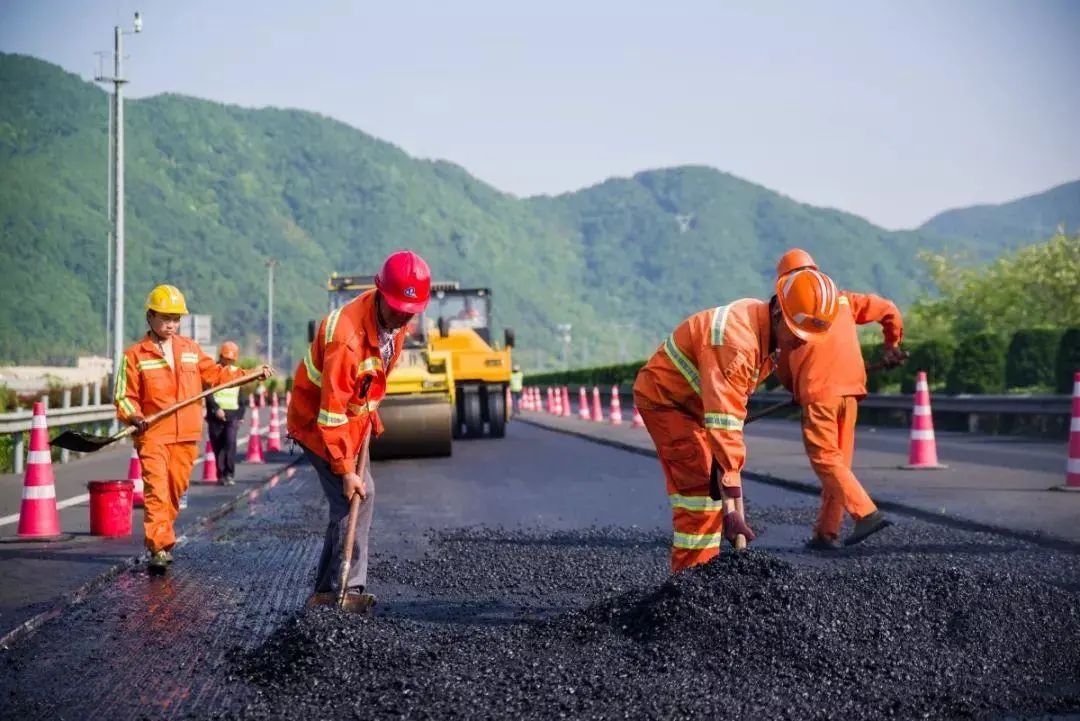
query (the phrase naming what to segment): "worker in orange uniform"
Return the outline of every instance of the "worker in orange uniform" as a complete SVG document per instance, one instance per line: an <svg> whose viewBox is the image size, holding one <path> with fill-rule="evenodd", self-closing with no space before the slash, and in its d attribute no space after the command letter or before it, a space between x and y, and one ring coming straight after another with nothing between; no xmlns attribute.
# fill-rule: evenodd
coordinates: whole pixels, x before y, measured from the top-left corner
<svg viewBox="0 0 1080 721"><path fill-rule="evenodd" d="M297 369L287 417L288 431L316 470L329 506L329 519L316 572L314 592L307 605L332 605L336 600L339 580L336 575L341 563L351 498L359 493L361 502L345 599L345 610L364 613L375 604L375 597L366 591L369 531L373 515L374 483L368 463L363 479L358 473L359 456L368 427L376 437L384 430L376 409L386 393L386 379L402 351L405 335L402 329L429 304L431 276L425 261L411 250L391 253L374 279L376 287L330 313L320 324L315 338Z"/></svg>
<svg viewBox="0 0 1080 721"><path fill-rule="evenodd" d="M227 486L235 484L235 463L237 451L237 437L240 423L244 419L246 398L238 386L219 391L206 398L206 417L209 437L214 455L219 485ZM237 365L239 353L238 345L231 341L226 341L220 346L218 363L222 366L231 367Z"/></svg>
<svg viewBox="0 0 1080 721"><path fill-rule="evenodd" d="M829 331L837 311L838 293L831 279L818 271L800 270L776 281L776 294L769 300L744 299L694 314L679 325L639 372L634 385L634 401L656 446L672 507L674 532L671 560L673 572L706 562L718 554L724 537L733 543L740 534L752 542L754 535L741 511L741 474L746 457L743 429L749 395L771 370L774 351L820 341Z"/></svg>
<svg viewBox="0 0 1080 721"><path fill-rule="evenodd" d="M114 398L119 420L136 428L135 445L141 462L145 489L144 529L146 546L150 554L148 569L152 574L163 574L171 561L175 541L174 522L178 515L180 498L187 490L192 469L199 453L198 442L202 433L201 409L198 404L192 404L150 426L145 418L181 401L199 394L205 385L220 385L244 374L242 369L219 366L192 340L177 334L180 318L188 313L184 295L173 285L159 285L149 293L145 307L149 330L143 339L126 350L117 369ZM263 366L263 378L273 374L269 366Z"/></svg>
<svg viewBox="0 0 1080 721"><path fill-rule="evenodd" d="M816 550L833 550L840 547L839 535L845 509L855 521L854 531L843 541L845 545L856 544L891 524L876 506L852 471L857 402L866 396L866 373L857 334L857 326L873 322L881 323L884 336L884 363L888 368L900 364L906 355L900 349L903 333L901 313L893 302L876 295L840 291L838 312L831 332L819 343L781 352L777 361L777 376L802 408L802 430L805 448L811 464L822 485L821 504L812 537L806 547ZM783 255L777 266L777 276L784 276L800 269L817 270L817 265L806 251L794 248Z"/></svg>

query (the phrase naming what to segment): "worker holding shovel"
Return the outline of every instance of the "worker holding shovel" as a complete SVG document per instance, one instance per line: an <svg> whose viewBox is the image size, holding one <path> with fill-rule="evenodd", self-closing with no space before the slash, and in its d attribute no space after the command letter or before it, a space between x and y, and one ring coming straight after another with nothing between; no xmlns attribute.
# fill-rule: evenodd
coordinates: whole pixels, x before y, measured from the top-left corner
<svg viewBox="0 0 1080 721"><path fill-rule="evenodd" d="M115 375L115 401L118 419L132 427L137 451L142 465L145 488L145 544L150 554L148 569L153 575L164 574L171 561L175 539L174 522L178 515L180 498L187 489L192 469L199 452L198 443L202 433L202 410L193 401L178 408L170 407L202 396L203 385L218 385L240 380L246 373L240 368L219 366L192 340L177 334L180 318L188 312L183 294L172 285L159 285L151 291L146 301L146 317L149 329L145 337L125 351ZM274 373L269 366L264 366L252 376L266 379Z"/></svg>
<svg viewBox="0 0 1080 721"><path fill-rule="evenodd" d="M818 341L829 332L837 307L837 291L831 279L818 271L803 270L780 279L771 300L744 299L696 313L679 325L639 372L634 385L634 400L657 450L673 512L672 571L704 563L717 555L725 538L738 547L755 538L743 514L741 474L747 456L743 433L748 399L759 381L771 371L774 351Z"/></svg>
<svg viewBox="0 0 1080 721"><path fill-rule="evenodd" d="M844 541L845 546L858 543L891 524L874 503L852 471L857 401L866 396L866 372L856 331L858 325L876 322L881 323L885 344L883 366L887 368L901 364L907 355L899 348L903 335L902 317L896 305L887 299L874 295L840 291L834 329L819 343L781 350L777 362L776 375L793 394L794 401L802 407L802 429L805 448L811 464L822 485L821 503L813 534L806 546L813 550L834 550L840 547L839 534L845 510L855 521L854 531ZM809 254L801 249L792 249L783 255L776 269L779 278L802 269L817 272L817 266Z"/></svg>
<svg viewBox="0 0 1080 721"><path fill-rule="evenodd" d="M366 591L368 536L373 515L374 486L368 463L368 441L383 431L377 408L386 393L387 377L401 353L406 333L401 330L429 304L431 277L426 261L411 251L399 251L389 255L375 279L375 287L330 313L321 323L304 359L298 365L287 416L288 433L300 446L315 469L328 504L328 522L322 551L316 571L314 592L306 605L339 605L347 611L365 613L375 604L375 597Z"/></svg>

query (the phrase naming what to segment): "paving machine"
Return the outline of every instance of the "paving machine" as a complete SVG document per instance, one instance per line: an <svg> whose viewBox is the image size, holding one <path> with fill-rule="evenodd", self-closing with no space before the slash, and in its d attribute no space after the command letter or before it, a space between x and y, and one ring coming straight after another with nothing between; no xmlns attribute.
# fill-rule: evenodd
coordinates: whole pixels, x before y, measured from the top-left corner
<svg viewBox="0 0 1080 721"><path fill-rule="evenodd" d="M428 312L419 314L406 326L404 348L395 367L387 378L387 395L378 408L385 427L384 434L371 440L370 451L372 458L451 456L456 417L456 390L449 353L432 347L431 338L436 326L429 306ZM346 276L333 273L326 284L330 299L329 310L334 310L366 291L374 288L374 276ZM456 284L433 283L431 291L456 291ZM313 340L319 321L309 323L309 343Z"/></svg>
<svg viewBox="0 0 1080 721"><path fill-rule="evenodd" d="M462 289L453 283L433 287L427 315L437 318L436 329L429 336L429 346L433 352L449 354L455 391L456 417L454 424L455 437L478 438L487 435L493 438L503 438L511 410L505 402L512 369L511 350L514 344L513 330L505 329L502 347L491 339L491 291L487 288Z"/></svg>

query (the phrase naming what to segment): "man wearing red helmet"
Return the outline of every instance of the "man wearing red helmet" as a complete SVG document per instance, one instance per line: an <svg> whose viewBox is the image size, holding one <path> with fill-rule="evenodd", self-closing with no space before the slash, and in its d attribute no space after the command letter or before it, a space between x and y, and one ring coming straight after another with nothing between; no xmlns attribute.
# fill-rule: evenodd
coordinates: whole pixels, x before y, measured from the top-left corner
<svg viewBox="0 0 1080 721"><path fill-rule="evenodd" d="M368 560L368 537L373 513L374 485L368 464L364 479L357 472L362 441L369 425L376 436L384 430L377 409L386 392L386 378L401 354L405 333L401 330L429 303L431 279L429 267L420 256L410 251L399 251L389 255L375 279L376 287L330 313L321 323L306 356L295 371L293 392L287 415L288 433L301 447L316 470L329 505L329 521L316 574L315 593L307 600L309 605L332 605L337 597L337 570L340 565L351 497L356 493L362 498L347 589L345 609L365 613L375 602L374 596L365 592Z"/></svg>

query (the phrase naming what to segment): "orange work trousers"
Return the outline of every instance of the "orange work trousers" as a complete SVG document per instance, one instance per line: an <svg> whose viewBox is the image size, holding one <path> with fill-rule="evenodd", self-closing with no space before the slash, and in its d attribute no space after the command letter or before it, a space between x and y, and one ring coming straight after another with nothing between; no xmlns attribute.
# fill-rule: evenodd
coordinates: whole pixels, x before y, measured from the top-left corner
<svg viewBox="0 0 1080 721"><path fill-rule="evenodd" d="M162 550L171 550L175 543L174 523L179 513L179 499L188 488L190 476L198 453L198 442L185 442L163 443L150 439L137 441L137 449L142 467L145 501L144 516L145 547L152 553Z"/></svg>
<svg viewBox="0 0 1080 721"><path fill-rule="evenodd" d="M666 486L673 513L673 539L671 555L671 570L677 571L708 561L720 553L722 538L722 502L710 497L712 455L703 424L688 414L673 408L650 408L639 402L638 409L657 450L658 457L666 479Z"/></svg>
<svg viewBox="0 0 1080 721"><path fill-rule="evenodd" d="M802 408L802 429L805 448L811 464L822 485L821 504L814 530L815 535L832 539L838 539L845 509L856 520L872 514L877 508L852 471L857 404L855 397L845 396L808 404Z"/></svg>

